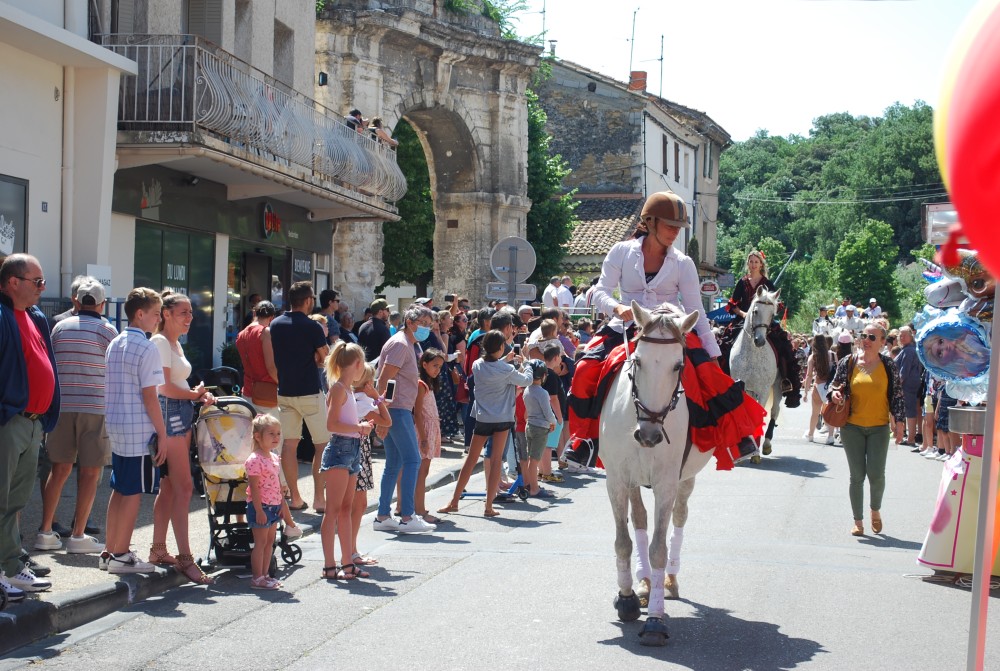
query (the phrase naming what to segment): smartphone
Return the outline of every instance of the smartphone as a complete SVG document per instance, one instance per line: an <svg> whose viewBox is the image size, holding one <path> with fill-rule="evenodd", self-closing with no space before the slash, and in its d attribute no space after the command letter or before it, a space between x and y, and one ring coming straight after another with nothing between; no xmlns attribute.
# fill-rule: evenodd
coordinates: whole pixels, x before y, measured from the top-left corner
<svg viewBox="0 0 1000 671"><path fill-rule="evenodd" d="M445 302L450 303L454 301L456 297L455 294L446 294L444 298Z"/></svg>
<svg viewBox="0 0 1000 671"><path fill-rule="evenodd" d="M153 460L154 464L158 453L158 434L153 433L147 443L147 450L151 459ZM164 477L169 475L166 461L158 467L159 471L160 477Z"/></svg>
<svg viewBox="0 0 1000 671"><path fill-rule="evenodd" d="M513 347L513 352L515 356L519 356L521 353L521 345L519 344L514 344Z"/></svg>
<svg viewBox="0 0 1000 671"><path fill-rule="evenodd" d="M388 380L384 396L386 401L393 401L396 385L396 380Z"/></svg>

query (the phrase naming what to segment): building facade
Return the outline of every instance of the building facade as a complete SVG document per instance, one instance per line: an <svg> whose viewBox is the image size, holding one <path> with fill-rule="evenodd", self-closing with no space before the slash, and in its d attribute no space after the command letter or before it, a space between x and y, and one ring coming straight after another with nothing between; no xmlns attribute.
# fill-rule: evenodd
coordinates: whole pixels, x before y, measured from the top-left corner
<svg viewBox="0 0 1000 671"><path fill-rule="evenodd" d="M115 162L115 113L121 80L136 74L137 64L88 41L88 1L40 2L33 0L0 0L0 90L4 91L0 114L3 138L0 142L0 258L21 251L38 257L48 282L42 300L49 303L67 294L73 276L110 263L112 190Z"/></svg>
<svg viewBox="0 0 1000 671"><path fill-rule="evenodd" d="M697 241L699 269L704 278L713 277L724 271L716 266L716 218L718 207L718 156L730 143L730 136L707 115L648 93L645 89L645 73L633 73L629 82L621 82L571 62L552 60L552 75L538 87L539 99L548 116L547 130L553 137L551 148L566 160L573 172L564 181L565 187L578 189L579 206L576 212L579 219L564 260L567 271L581 275L596 273L610 246L634 233L642 201L651 193L668 190L680 195L687 204L691 225L674 243L681 251L693 250L692 238Z"/></svg>
<svg viewBox="0 0 1000 671"><path fill-rule="evenodd" d="M110 295L120 297L135 285L174 289L190 295L196 316L185 347L196 368L218 365L223 348L235 338L255 293L283 308L287 289L293 281L312 280L318 291L332 286L333 235L337 221L398 221L394 204L407 189L391 148L346 126L343 115L315 101L315 3L311 0L95 0L90 11L91 38L109 52L135 62L135 76L122 79L117 109L116 166L110 221Z"/></svg>

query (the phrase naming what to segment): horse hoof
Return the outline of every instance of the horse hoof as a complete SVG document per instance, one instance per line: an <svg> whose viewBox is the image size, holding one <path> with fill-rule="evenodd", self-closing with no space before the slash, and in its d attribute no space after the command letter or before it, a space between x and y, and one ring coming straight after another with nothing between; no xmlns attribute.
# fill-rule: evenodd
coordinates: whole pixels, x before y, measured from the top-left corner
<svg viewBox="0 0 1000 671"><path fill-rule="evenodd" d="M648 607L648 600L651 587L650 578L641 578L637 586L635 592L639 599L640 607Z"/></svg>
<svg viewBox="0 0 1000 671"><path fill-rule="evenodd" d="M772 448L771 443L769 440L764 443L762 451L763 455L770 455L772 451Z"/></svg>
<svg viewBox="0 0 1000 671"><path fill-rule="evenodd" d="M756 454L751 457L751 463L756 464L760 464L761 462L761 456Z"/></svg>
<svg viewBox="0 0 1000 671"><path fill-rule="evenodd" d="M679 599L679 584L676 576L668 574L665 578L664 585L666 591L665 598L672 599Z"/></svg>
<svg viewBox="0 0 1000 671"><path fill-rule="evenodd" d="M639 597L634 593L628 596L617 594L613 604L616 609L620 620L625 622L637 620L641 614Z"/></svg>
<svg viewBox="0 0 1000 671"><path fill-rule="evenodd" d="M645 646L665 646L669 636L666 624L663 619L656 617L648 617L639 634L641 644Z"/></svg>

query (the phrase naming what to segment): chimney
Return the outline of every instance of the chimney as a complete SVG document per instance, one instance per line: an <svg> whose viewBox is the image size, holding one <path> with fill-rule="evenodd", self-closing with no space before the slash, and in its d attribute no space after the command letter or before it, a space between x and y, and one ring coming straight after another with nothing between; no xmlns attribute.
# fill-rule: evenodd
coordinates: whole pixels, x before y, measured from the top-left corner
<svg viewBox="0 0 1000 671"><path fill-rule="evenodd" d="M647 71L632 71L630 74L630 78L628 86L628 90L633 91L645 91L647 82Z"/></svg>
<svg viewBox="0 0 1000 671"><path fill-rule="evenodd" d="M553 39L549 39L550 55L551 57L555 57L556 53L556 45L559 40Z"/></svg>

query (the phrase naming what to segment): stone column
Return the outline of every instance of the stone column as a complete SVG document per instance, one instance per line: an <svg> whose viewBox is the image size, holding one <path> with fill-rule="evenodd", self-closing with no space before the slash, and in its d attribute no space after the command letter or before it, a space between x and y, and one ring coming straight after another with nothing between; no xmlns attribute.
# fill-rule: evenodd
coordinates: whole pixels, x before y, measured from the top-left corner
<svg viewBox="0 0 1000 671"><path fill-rule="evenodd" d="M374 299L374 287L382 280L383 272L382 246L383 242L382 222L351 222L343 221L336 224L333 235L332 288L340 292L342 302L349 306L356 320L361 320L364 310Z"/></svg>
<svg viewBox="0 0 1000 671"><path fill-rule="evenodd" d="M526 215L531 203L527 198L502 194L480 193L458 193L454 194L439 194L435 202L434 269L434 285L436 293L459 293L469 298L473 305L485 305L486 284L495 280L490 268L490 251L500 239L515 235L524 237L526 229Z"/></svg>

